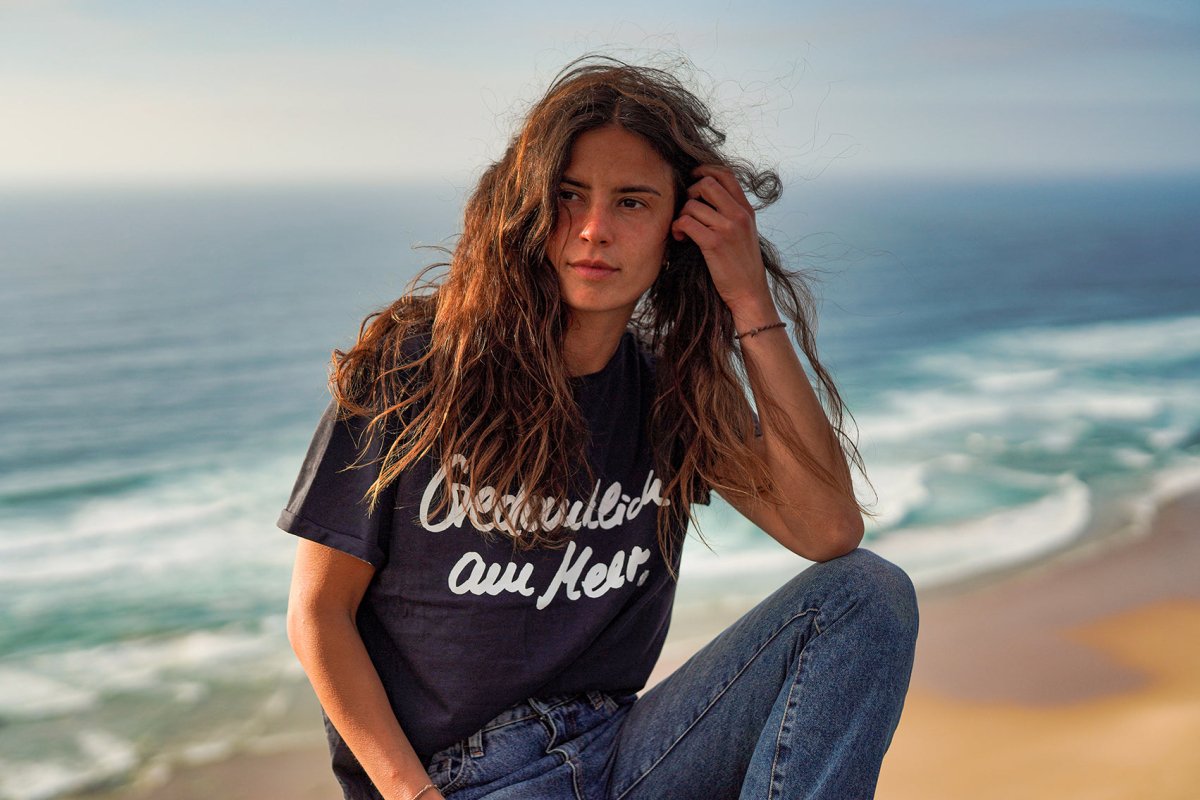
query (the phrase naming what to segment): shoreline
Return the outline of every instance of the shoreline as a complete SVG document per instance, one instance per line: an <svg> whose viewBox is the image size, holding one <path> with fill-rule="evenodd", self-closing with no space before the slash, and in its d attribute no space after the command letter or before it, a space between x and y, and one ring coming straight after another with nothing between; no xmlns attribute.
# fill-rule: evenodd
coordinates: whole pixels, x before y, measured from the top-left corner
<svg viewBox="0 0 1200 800"><path fill-rule="evenodd" d="M879 796L893 800L928 798L1092 797L1169 800L1194 797L1200 769L1194 757L1195 730L1200 730L1200 583L1195 576L1200 557L1200 491L1166 498L1152 520L1149 534L1075 552L999 581L985 583L956 595L931 598L923 604L916 664L905 711L880 775Z"/></svg>
<svg viewBox="0 0 1200 800"><path fill-rule="evenodd" d="M1193 570L1200 559L1200 488L1163 498L1145 532L1088 539L1030 563L919 590L921 626L912 681L903 717L881 771L878 796L882 798L985 798L1078 796L1184 798L1200 780L1186 732L1200 729L1200 589ZM312 739L299 734L262 741L211 763L179 767L171 774L147 769L130 785L71 795L71 800L214 800L331 800L341 796L330 772L316 702L311 699ZM674 626L648 686L665 676L746 609L731 602L713 610L702 630L689 623Z"/></svg>

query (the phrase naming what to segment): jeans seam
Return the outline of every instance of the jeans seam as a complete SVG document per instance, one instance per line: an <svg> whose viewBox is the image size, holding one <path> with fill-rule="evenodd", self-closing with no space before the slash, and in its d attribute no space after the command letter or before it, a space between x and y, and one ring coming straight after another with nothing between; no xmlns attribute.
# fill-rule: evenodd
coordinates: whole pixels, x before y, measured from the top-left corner
<svg viewBox="0 0 1200 800"><path fill-rule="evenodd" d="M570 769L572 774L572 786L577 800L585 800L580 790L578 779L578 772L572 758L562 747L547 748L547 753L557 754ZM558 731L553 719L548 714L542 717L542 721L550 727L551 742L554 742L557 737Z"/></svg>
<svg viewBox="0 0 1200 800"><path fill-rule="evenodd" d="M787 699L776 738L775 746L768 789L767 800L771 800L775 793L775 789L780 746L784 736L784 729L787 723L788 715L792 708L792 695L799 682L803 664L803 656L808 644L803 647L797 659L795 676L789 688ZM813 622L819 636L821 632L814 615Z"/></svg>
<svg viewBox="0 0 1200 800"><path fill-rule="evenodd" d="M614 798L620 800L642 781L686 736L707 713L750 665L773 641L780 634L795 621L804 617L811 613L819 615L819 608L810 608L789 618L770 635L741 666L733 676L709 702L690 724L684 729L656 760L623 791ZM821 630L817 626L818 634ZM814 626L816 626L814 615Z"/></svg>
<svg viewBox="0 0 1200 800"><path fill-rule="evenodd" d="M572 783L577 800L586 800L579 784L579 774L574 759L569 756L564 755L567 765L570 767L572 775Z"/></svg>
<svg viewBox="0 0 1200 800"><path fill-rule="evenodd" d="M447 794L453 791L462 780L465 774L466 761L467 755L461 742L457 745L459 749L458 768L456 771L450 773L449 779L444 786L438 786L439 793Z"/></svg>
<svg viewBox="0 0 1200 800"><path fill-rule="evenodd" d="M488 732L500 729L504 727L537 718L539 714L533 713L518 718L510 719L498 724L482 728L480 732Z"/></svg>

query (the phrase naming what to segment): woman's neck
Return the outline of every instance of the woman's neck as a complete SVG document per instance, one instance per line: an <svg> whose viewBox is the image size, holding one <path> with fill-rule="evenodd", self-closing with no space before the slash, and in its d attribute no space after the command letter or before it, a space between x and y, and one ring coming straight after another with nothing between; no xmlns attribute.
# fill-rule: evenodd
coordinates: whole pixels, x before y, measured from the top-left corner
<svg viewBox="0 0 1200 800"><path fill-rule="evenodd" d="M628 317L601 317L573 314L569 323L564 343L564 358L569 376L574 377L596 373L604 368L617 350L628 323Z"/></svg>

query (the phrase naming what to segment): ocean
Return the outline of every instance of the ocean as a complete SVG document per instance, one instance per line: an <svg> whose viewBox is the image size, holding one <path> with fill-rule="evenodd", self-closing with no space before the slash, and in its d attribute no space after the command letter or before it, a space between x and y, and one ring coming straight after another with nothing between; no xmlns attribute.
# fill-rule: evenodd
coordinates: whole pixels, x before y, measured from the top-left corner
<svg viewBox="0 0 1200 800"><path fill-rule="evenodd" d="M226 756L242 748L311 740L319 720L294 712L307 686L285 640L284 615L294 540L273 527L327 396L325 381L330 350L351 345L362 317L394 298L419 268L443 256L427 246L452 246L466 184L0 190L0 758L0 799L38 800ZM1010 568L1086 541L1144 533L1157 503L1200 482L1200 176L1027 181L811 181L793 185L759 223L795 266L811 269L820 301L819 348L852 413L870 477L859 488L875 513L864 544L905 567L923 588ZM725 598L760 595L804 565L719 502L699 512L708 549L696 538L686 546L677 609L681 619Z"/></svg>

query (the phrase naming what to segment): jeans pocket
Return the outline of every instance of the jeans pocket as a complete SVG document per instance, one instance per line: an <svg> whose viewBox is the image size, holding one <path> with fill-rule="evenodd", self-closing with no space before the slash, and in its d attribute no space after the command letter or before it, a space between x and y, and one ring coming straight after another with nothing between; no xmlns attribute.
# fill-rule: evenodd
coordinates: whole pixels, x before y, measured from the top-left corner
<svg viewBox="0 0 1200 800"><path fill-rule="evenodd" d="M457 743L435 754L430 760L426 770L430 780L437 788L440 793L446 794L453 790L462 779L465 762L462 743Z"/></svg>

